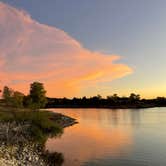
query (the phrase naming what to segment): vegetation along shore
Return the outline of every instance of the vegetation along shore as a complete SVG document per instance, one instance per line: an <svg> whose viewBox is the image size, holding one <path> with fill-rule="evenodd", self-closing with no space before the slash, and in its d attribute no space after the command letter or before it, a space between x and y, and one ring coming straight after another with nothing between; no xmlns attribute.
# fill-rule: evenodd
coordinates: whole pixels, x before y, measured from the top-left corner
<svg viewBox="0 0 166 166"><path fill-rule="evenodd" d="M13 91L13 90L7 87L4 87L3 94L3 98L0 103L0 165L3 166L50 166L61 166L64 160L63 158L63 154L57 152L51 153L45 150L45 143L48 137L56 137L61 136L64 128L72 125L77 123L75 119L61 114L39 109L44 108L47 101L45 94L46 92L44 89L43 84L36 82L31 85L30 91L28 96L24 96L22 93Z"/></svg>
<svg viewBox="0 0 166 166"><path fill-rule="evenodd" d="M47 98L47 101L46 108L102 108L119 109L138 108L143 108L162 107L166 107L166 98L164 97L159 97L152 99L141 99L140 95L139 94L131 93L128 97L124 96L121 97L116 94L111 95L104 98L103 97L99 95L87 98L87 97L78 98L74 97L73 99L65 98Z"/></svg>

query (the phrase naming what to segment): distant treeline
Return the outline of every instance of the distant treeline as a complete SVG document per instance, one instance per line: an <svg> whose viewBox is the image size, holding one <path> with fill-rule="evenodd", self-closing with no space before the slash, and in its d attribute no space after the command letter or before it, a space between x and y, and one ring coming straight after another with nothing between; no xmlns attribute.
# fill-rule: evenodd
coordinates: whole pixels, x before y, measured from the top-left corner
<svg viewBox="0 0 166 166"><path fill-rule="evenodd" d="M131 93L129 97L120 97L116 94L115 94L111 96L107 96L107 98L103 98L99 95L88 98L87 97L79 98L67 99L69 98L47 98L47 101L46 108L140 108L159 107L165 107L166 105L166 98L164 97L158 97L154 99L141 99L139 94L137 94Z"/></svg>
<svg viewBox="0 0 166 166"><path fill-rule="evenodd" d="M3 88L2 95L3 100L0 100L0 105L5 104L5 105L19 108L23 107L30 108L38 109L39 108L139 108L160 107L166 107L166 98L164 97L158 97L154 99L141 99L140 95L138 94L132 93L127 97L121 97L116 94L111 95L104 98L100 95L94 96L89 98L85 97L79 98L74 97L73 99L65 98L50 98L46 97L46 91L44 87L43 83L37 82L33 82L30 86L29 94L28 95L24 95L23 93L16 91L6 86Z"/></svg>

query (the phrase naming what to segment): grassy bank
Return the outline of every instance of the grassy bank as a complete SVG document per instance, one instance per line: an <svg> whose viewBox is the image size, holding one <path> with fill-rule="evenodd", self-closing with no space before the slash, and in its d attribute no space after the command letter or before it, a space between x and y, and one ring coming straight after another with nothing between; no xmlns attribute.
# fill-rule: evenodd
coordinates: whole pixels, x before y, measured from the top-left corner
<svg viewBox="0 0 166 166"><path fill-rule="evenodd" d="M63 133L63 128L75 123L75 119L65 116L61 114L47 111L34 111L27 109L18 109L6 107L0 107L0 145L1 143L0 150L0 163L6 161L6 156L11 156L7 157L7 165L13 165L8 163L8 161L14 160L14 165L19 165L21 161L23 165L51 165L61 165L63 161L63 155L59 153L50 154L44 150L45 141L46 141L48 137L52 137L59 136ZM14 147L15 151L9 151L6 149L10 149L10 147ZM25 150L28 153L24 153Z"/></svg>
<svg viewBox="0 0 166 166"><path fill-rule="evenodd" d="M58 126L58 121L57 122L53 120L53 117L57 116L55 118L60 121L61 117L60 113L55 115L50 112L44 111L44 112L24 110L25 111L21 110L18 111L14 110L10 111L10 110L5 111L0 111L0 122L15 122L18 124L29 124L29 135L32 141L40 141L45 140L46 137L50 136L54 136L62 133L63 132L63 128L59 125Z"/></svg>

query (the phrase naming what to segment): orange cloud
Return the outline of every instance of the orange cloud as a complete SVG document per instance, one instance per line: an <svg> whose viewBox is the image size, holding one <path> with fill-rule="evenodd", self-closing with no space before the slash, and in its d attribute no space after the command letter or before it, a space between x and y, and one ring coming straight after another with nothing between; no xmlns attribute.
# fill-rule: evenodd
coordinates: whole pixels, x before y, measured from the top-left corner
<svg viewBox="0 0 166 166"><path fill-rule="evenodd" d="M109 82L113 80L124 76L131 73L132 69L123 64L112 63L121 57L114 55L107 55L97 52L93 52L85 48L77 41L71 37L65 32L59 29L42 24L39 23L31 18L29 14L24 11L15 8L1 2L0 3L0 70L1 86L6 85L27 93L29 83L36 81L40 81L44 83L47 89L48 96L58 96L60 97L65 96L69 97L75 95L80 95L80 89L82 90L85 88L90 87L100 82Z"/></svg>

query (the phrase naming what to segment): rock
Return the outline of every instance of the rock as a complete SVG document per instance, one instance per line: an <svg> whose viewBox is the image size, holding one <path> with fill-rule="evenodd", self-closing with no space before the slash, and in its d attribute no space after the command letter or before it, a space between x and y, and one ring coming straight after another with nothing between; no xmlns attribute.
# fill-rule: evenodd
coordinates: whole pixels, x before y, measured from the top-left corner
<svg viewBox="0 0 166 166"><path fill-rule="evenodd" d="M43 155L43 154L37 143L33 144L29 142L29 144L16 144L12 146L6 145L2 141L2 145L0 141L0 166L35 166L47 166L47 164L43 161L41 156Z"/></svg>
<svg viewBox="0 0 166 166"><path fill-rule="evenodd" d="M30 162L32 160L30 155L28 159Z"/></svg>
<svg viewBox="0 0 166 166"><path fill-rule="evenodd" d="M37 157L36 155L35 160L38 161L39 159L38 155Z"/></svg>
<svg viewBox="0 0 166 166"><path fill-rule="evenodd" d="M30 124L26 123L23 123L19 124L15 122L8 122L6 123L0 122L0 166L49 166L48 162L45 159L45 153L47 152L43 152L43 148L37 143L32 142L31 136L28 132L29 130ZM75 120L61 115L62 119L58 121L56 118L55 120L60 123L58 124L63 127L69 126L73 123L75 123ZM54 117L57 118L57 116Z"/></svg>

